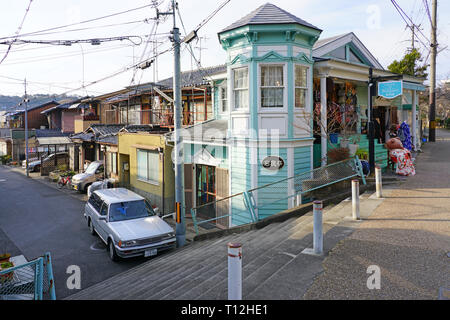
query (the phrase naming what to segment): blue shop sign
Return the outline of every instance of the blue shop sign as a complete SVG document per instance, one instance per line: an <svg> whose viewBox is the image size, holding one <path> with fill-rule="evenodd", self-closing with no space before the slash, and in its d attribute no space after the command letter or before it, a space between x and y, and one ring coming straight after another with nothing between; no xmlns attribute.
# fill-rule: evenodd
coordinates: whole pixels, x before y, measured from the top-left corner
<svg viewBox="0 0 450 320"><path fill-rule="evenodd" d="M378 83L378 96L388 99L393 99L403 94L403 81L390 81L386 82L382 82Z"/></svg>

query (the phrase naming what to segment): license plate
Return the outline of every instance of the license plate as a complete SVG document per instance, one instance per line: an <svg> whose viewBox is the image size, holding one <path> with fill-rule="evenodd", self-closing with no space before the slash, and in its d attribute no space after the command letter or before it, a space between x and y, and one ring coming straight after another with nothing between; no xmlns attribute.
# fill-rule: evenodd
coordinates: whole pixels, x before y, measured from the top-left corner
<svg viewBox="0 0 450 320"><path fill-rule="evenodd" d="M154 250L149 250L145 251L144 256L145 257L149 257L156 256L157 254L157 249L152 249Z"/></svg>

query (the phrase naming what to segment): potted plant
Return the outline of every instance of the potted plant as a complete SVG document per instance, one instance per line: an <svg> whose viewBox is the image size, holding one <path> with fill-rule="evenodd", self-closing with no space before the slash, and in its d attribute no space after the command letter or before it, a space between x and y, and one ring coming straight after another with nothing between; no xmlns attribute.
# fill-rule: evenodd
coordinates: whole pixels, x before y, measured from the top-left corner
<svg viewBox="0 0 450 320"><path fill-rule="evenodd" d="M12 280L14 275L14 271L12 271L0 275L0 283L4 283ZM8 261L9 262L6 262L0 263L0 271L4 271L13 267L14 267L14 265L13 263Z"/></svg>
<svg viewBox="0 0 450 320"><path fill-rule="evenodd" d="M9 262L11 257L11 254L7 253L3 253L5 254L0 254L0 263Z"/></svg>

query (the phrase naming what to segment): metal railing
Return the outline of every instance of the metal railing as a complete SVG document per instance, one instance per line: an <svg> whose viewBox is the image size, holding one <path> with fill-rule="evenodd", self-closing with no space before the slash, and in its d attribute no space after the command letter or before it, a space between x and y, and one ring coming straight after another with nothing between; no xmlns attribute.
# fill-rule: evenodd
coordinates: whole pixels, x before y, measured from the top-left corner
<svg viewBox="0 0 450 320"><path fill-rule="evenodd" d="M195 232L199 234L198 226L202 226L206 229L218 228L223 229L229 228L231 221L233 225L241 225L256 222L276 213L281 212L299 205L302 203L301 198L307 194L316 190L356 177L360 177L365 186L366 182L361 162L358 157L355 157L291 177L284 179L216 201L190 209L194 225Z"/></svg>
<svg viewBox="0 0 450 320"><path fill-rule="evenodd" d="M46 253L44 256L27 263L0 271L0 300L43 300L44 293L48 293L51 300L55 300L56 298L54 281L50 253Z"/></svg>
<svg viewBox="0 0 450 320"><path fill-rule="evenodd" d="M108 110L104 111L105 118L103 122L110 124L116 123L127 124L149 124L160 125L164 127L174 127L174 112L170 109L151 109L149 110L133 110L121 112L116 110ZM182 126L189 126L197 123L205 121L213 117L212 113L205 114L205 112L194 112L182 111Z"/></svg>

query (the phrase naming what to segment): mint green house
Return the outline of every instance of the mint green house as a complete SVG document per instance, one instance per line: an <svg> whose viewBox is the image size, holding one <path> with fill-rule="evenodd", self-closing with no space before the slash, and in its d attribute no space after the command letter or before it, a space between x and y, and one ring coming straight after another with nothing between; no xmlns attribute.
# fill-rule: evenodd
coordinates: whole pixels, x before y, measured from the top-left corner
<svg viewBox="0 0 450 320"><path fill-rule="evenodd" d="M185 203L187 209L275 182L312 169L313 142L311 114L313 102L313 64L312 49L321 34L320 29L271 4L266 4L219 32L219 40L228 57L226 72L212 76L215 81L214 100L216 119L187 129L184 136L185 172ZM233 211L232 217L223 225L239 225L252 222L241 198L237 197L224 209ZM287 200L254 212L259 220L281 211L293 207L294 203ZM256 206L259 198L278 198L295 193L293 182L279 189L280 194L257 192L254 199ZM223 208L205 211L206 219L225 214Z"/></svg>
<svg viewBox="0 0 450 320"><path fill-rule="evenodd" d="M317 121L313 120L313 111L320 110L320 121L326 126L330 109L337 105L350 108L357 120L355 126L350 129L353 142L363 149L368 148L368 142L364 133L367 117L369 68L373 69L374 76L388 76L393 74L385 70L372 54L352 32L342 35L319 40L322 31L309 23L269 3L262 6L220 32L217 38L227 54L226 65L214 74L209 73L205 79L209 81L213 89L212 100L214 119L185 129L182 135L184 144L184 206L188 215L191 208L203 207L196 211L202 219L207 220L229 215L227 219L219 219L214 223L225 228L263 219L277 213L294 207L297 203L295 196L299 189L290 178L285 184L277 183L278 188L264 188L252 193L253 197L250 201L255 209L252 217L241 193L310 171L315 167L327 164L327 151L338 146L328 142L327 133L316 131ZM414 132L417 146L418 120L415 107L408 114L407 105L417 105L417 91L424 90L423 79L404 76L403 81L404 96L391 100L377 98L374 102L383 136L391 124L408 121ZM383 146L385 137L381 137L376 145L377 161L386 167L387 153ZM277 201L288 197L288 201ZM258 205L263 201L265 206Z"/></svg>

